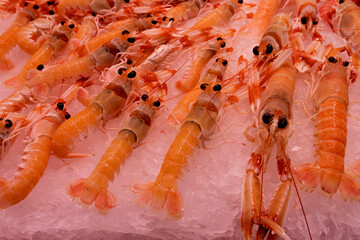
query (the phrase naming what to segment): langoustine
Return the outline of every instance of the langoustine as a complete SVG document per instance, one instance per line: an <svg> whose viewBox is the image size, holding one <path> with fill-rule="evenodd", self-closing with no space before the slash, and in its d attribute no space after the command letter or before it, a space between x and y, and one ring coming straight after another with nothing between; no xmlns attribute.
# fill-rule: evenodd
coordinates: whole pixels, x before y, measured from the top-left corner
<svg viewBox="0 0 360 240"><path fill-rule="evenodd" d="M349 0L345 0L343 1L339 1L337 5L337 14L333 18L334 25L336 26L340 35L346 40L347 40L354 49L358 55L360 52L360 31L358 30L360 27L360 7L356 5L353 1Z"/></svg>
<svg viewBox="0 0 360 240"><path fill-rule="evenodd" d="M11 69L14 66L12 62L6 58L6 54L14 47L16 46L16 35L18 31L32 20L34 20L36 16L36 13L29 7L22 9L17 15L15 19L8 29L0 36L0 70L3 70L2 71Z"/></svg>
<svg viewBox="0 0 360 240"><path fill-rule="evenodd" d="M140 75L145 75L144 70L150 71L155 70L157 63L153 64L146 64L149 58L153 59L154 55L146 55L151 53L155 46L150 46L148 53L139 58L134 68L128 68L120 67L118 70L118 76L114 77L109 84L106 85L97 95L86 108L74 116L71 121L65 123L56 131L53 141L53 147L55 155L62 157L80 156L77 154L71 154L70 152L73 147L74 141L79 139L82 135L86 136L89 129L96 129L99 125L100 121L113 119L118 116L127 100L129 93L142 76ZM161 61L166 54L158 60ZM161 45L161 41L156 43ZM131 60L129 64L133 63Z"/></svg>
<svg viewBox="0 0 360 240"><path fill-rule="evenodd" d="M36 52L34 52L21 71L15 76L8 79L3 82L4 85L13 87L17 89L21 88L31 77L31 75L34 76L34 71L38 70L41 71L49 62L52 58L66 47L71 34L72 32L70 27L69 29L69 24L59 24L55 29L49 40L44 43Z"/></svg>
<svg viewBox="0 0 360 240"><path fill-rule="evenodd" d="M51 153L51 145L52 137L55 131L66 118L67 120L70 116L66 111L65 104L67 104L76 96L78 88L82 84L77 83L70 88L63 94L63 98L57 101L50 107L47 110L45 106L38 105L38 109L39 107L44 116L40 115L40 119L28 119L31 121L37 121L34 125L30 134L31 140L24 150L24 154L21 158L23 162L19 164L19 168L12 180L8 180L0 176L0 208L2 209L7 208L25 199L36 185L44 173Z"/></svg>
<svg viewBox="0 0 360 240"><path fill-rule="evenodd" d="M116 198L108 189L109 185L109 181L113 181L115 172L119 172L120 167L130 155L134 147L142 141L146 136L155 117L156 109L160 107L160 102L153 97L149 97L147 94L143 94L138 105L130 114L121 126L117 135L112 141L109 146L88 178L82 178L72 181L68 186L68 192L71 197L76 198L80 198L81 202L85 204L93 204L101 212L105 213L116 205Z"/></svg>
<svg viewBox="0 0 360 240"><path fill-rule="evenodd" d="M51 27L52 22L47 19L43 18L36 18L36 19L30 22L26 25L20 29L18 31L16 35L16 42L21 49L26 52L32 55L33 54L40 48L45 41L44 36L45 38L45 33L49 31Z"/></svg>
<svg viewBox="0 0 360 240"><path fill-rule="evenodd" d="M318 148L314 155L317 158L315 164L302 164L293 167L296 179L307 189L313 190L319 186L326 194L330 197L336 193L340 193L344 199L359 199L360 189L359 173L356 167L358 161L356 161L345 171L344 164L344 160L347 141L347 114L349 101L348 98L349 73L346 68L349 68L349 62L336 59L334 56L329 56L329 60L326 61L323 67L323 73L318 83L314 92L314 103L316 111L315 122L316 129L314 134L317 139L314 145Z"/></svg>
<svg viewBox="0 0 360 240"><path fill-rule="evenodd" d="M0 102L0 113L15 112L19 112L28 105L33 104L37 102L46 100L48 96L51 87L60 83L63 79L67 78L76 77L80 75L85 76L89 76L96 68L101 69L112 64L115 57L108 47L104 46L93 53L81 58L50 67L41 72L37 72L33 78L25 83L21 88Z"/></svg>
<svg viewBox="0 0 360 240"><path fill-rule="evenodd" d="M187 92L193 89L196 85L199 80L202 71L205 66L221 48L225 48L226 44L222 37L218 37L215 39L210 41L197 52L190 61L185 74L181 80L176 82L176 87L182 91Z"/></svg>
<svg viewBox="0 0 360 240"><path fill-rule="evenodd" d="M290 198L292 179L289 170L290 163L286 151L286 146L289 136L289 128L292 118L292 108L293 96L295 88L295 69L291 60L282 65L272 73L263 94L257 116L255 125L257 129L255 138L247 137L255 143L254 150L248 163L245 176L242 197L241 228L245 239L251 239L252 229L253 222L267 227L265 228L260 228L256 235L259 238L263 238L267 232L267 228L271 230L270 236L274 232L285 239L289 239L281 227L284 221L287 208ZM277 147L277 152L276 157L279 175L281 181L274 192L269 208L265 211L262 200L261 183L258 176L263 173L270 156L271 150L275 143Z"/></svg>
<svg viewBox="0 0 360 240"><path fill-rule="evenodd" d="M315 26L319 23L319 19L317 15L318 10L317 12L316 0L296 0L296 13L298 17L297 21L302 24L305 29L305 30L314 32L313 31L315 30Z"/></svg>
<svg viewBox="0 0 360 240"><path fill-rule="evenodd" d="M159 210L165 208L167 213L174 218L178 218L182 217L184 213L182 196L177 187L179 177L182 175L184 166L187 164L189 157L193 154L195 149L199 146L201 137L208 137L212 132L215 127L217 120L219 111L221 107L221 87L220 82L216 77L200 94L188 113L183 122L179 132L169 148L155 182L134 182L131 187L133 191L137 194L137 202L141 205L149 205L154 209ZM222 66L226 68L226 64Z"/></svg>
<svg viewBox="0 0 360 240"><path fill-rule="evenodd" d="M207 71L205 75L193 90L189 92L180 99L176 105L172 112L169 116L168 120L173 123L177 123L181 125L184 120L186 115L190 109L191 106L196 100L203 90L215 79L223 80L223 77L225 73L226 67L225 67L228 63L226 59L221 58L217 58L215 62L210 67Z"/></svg>

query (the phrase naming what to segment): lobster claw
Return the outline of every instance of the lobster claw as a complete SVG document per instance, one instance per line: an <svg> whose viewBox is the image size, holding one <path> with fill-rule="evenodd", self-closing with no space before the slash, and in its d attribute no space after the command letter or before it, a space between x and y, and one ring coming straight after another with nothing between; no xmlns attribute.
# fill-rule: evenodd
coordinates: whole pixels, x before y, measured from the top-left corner
<svg viewBox="0 0 360 240"><path fill-rule="evenodd" d="M241 228L243 233L244 239L251 240L252 230L254 223L260 225L258 232L256 234L256 239L263 239L269 230L272 231L269 235L268 239L275 239L279 236L286 240L290 239L281 227L284 221L290 197L292 180L288 177L284 160L282 158L278 158L278 170L280 174L281 183L279 183L273 194L270 205L266 212L262 202L260 202L261 196L261 187L259 178L260 170L262 166L262 158L260 154L253 153L247 167L242 197ZM271 234L273 232L277 235Z"/></svg>
<svg viewBox="0 0 360 240"><path fill-rule="evenodd" d="M281 227L284 221L288 204L290 198L291 188L291 181L280 182L275 190L269 207L266 212L266 216L261 216L254 219L254 223L259 224L260 226L255 239L264 239L268 231L270 230L269 236L268 236L267 240L273 239L277 239L277 235L284 239L289 240L289 237L284 231Z"/></svg>
<svg viewBox="0 0 360 240"><path fill-rule="evenodd" d="M241 229L245 240L251 240L252 228L255 216L259 216L260 208L261 203L261 209L264 209L263 202L260 202L260 198L261 194L260 189L260 182L258 176L251 170L246 173L242 195L242 199L241 222Z"/></svg>

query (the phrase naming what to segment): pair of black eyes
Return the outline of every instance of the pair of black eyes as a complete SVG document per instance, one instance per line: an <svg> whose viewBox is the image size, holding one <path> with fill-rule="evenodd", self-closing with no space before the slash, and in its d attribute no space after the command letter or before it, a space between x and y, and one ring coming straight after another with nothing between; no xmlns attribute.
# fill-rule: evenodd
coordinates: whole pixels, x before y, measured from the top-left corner
<svg viewBox="0 0 360 240"><path fill-rule="evenodd" d="M304 26L305 25L307 24L309 20L307 16L306 18L305 16L301 18L301 22ZM313 25L317 25L318 23L318 21L317 20L313 18Z"/></svg>
<svg viewBox="0 0 360 240"><path fill-rule="evenodd" d="M220 46L222 48L224 48L226 45L225 41L224 43L223 41ZM222 37L218 37L217 40L217 41L221 41L224 39Z"/></svg>
<svg viewBox="0 0 360 240"><path fill-rule="evenodd" d="M336 59L332 56L331 55L328 59L329 62L332 63L336 63L339 61ZM345 67L349 66L349 62L347 61L343 61L342 63L344 67Z"/></svg>
<svg viewBox="0 0 360 240"><path fill-rule="evenodd" d="M145 94L144 93L141 97L142 100L145 101L149 99L149 96ZM154 107L160 107L161 104L160 101L155 101L153 104Z"/></svg>
<svg viewBox="0 0 360 240"><path fill-rule="evenodd" d="M74 29L75 27L75 25L73 24L69 24L69 26L67 26L71 29ZM63 21L60 22L60 23L62 26L67 22L63 20Z"/></svg>
<svg viewBox="0 0 360 240"><path fill-rule="evenodd" d="M219 84L215 84L217 85L214 85L213 90L217 92L221 90L222 88L223 87ZM200 89L203 90L205 90L208 86L210 84L204 83L200 85Z"/></svg>
<svg viewBox="0 0 360 240"><path fill-rule="evenodd" d="M268 54L272 53L273 49L273 46L270 44L269 43L266 47L266 49L265 53ZM253 54L255 55L259 55L259 46L255 46L253 49Z"/></svg>
<svg viewBox="0 0 360 240"><path fill-rule="evenodd" d="M224 65L222 66L226 66L228 63L229 62L225 59L223 59L221 63ZM221 59L219 58L217 58L216 61L217 62Z"/></svg>
<svg viewBox="0 0 360 240"><path fill-rule="evenodd" d="M136 76L136 71L130 71L132 72L128 73L127 77L130 78L135 78ZM125 68L119 68L118 70L118 74L121 75L123 75L121 74L128 69Z"/></svg>
<svg viewBox="0 0 360 240"><path fill-rule="evenodd" d="M64 103L60 102L57 103L57 107L61 112L64 108ZM69 119L71 116L67 111L65 114L65 119Z"/></svg>
<svg viewBox="0 0 360 240"><path fill-rule="evenodd" d="M268 124L273 121L274 115L274 114L267 112L269 113L264 113L262 117L262 121L266 124ZM279 118L278 124L278 128L282 129L286 127L288 123L286 118L285 118L281 116Z"/></svg>
<svg viewBox="0 0 360 240"><path fill-rule="evenodd" d="M12 127L13 125L12 121L7 119L6 121L5 119L5 127L8 128ZM4 119L0 118L0 122L1 121Z"/></svg>
<svg viewBox="0 0 360 240"><path fill-rule="evenodd" d="M165 15L162 20L165 21L167 20L167 17ZM174 21L175 19L174 18L170 18L169 21L170 23L170 21Z"/></svg>

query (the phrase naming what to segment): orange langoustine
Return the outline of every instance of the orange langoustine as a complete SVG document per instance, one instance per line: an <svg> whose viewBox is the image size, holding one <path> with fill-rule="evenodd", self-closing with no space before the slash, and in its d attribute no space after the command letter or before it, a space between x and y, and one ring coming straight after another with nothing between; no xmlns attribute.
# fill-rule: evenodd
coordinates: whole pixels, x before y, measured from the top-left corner
<svg viewBox="0 0 360 240"><path fill-rule="evenodd" d="M1 87L1 96L9 96L0 103L0 138L2 142L2 159L0 163L0 207L5 209L0 211L0 238L39 238L51 236L58 229L64 229L64 236L70 238L81 229L94 232L105 230L120 233L144 234L148 237L202 239L225 237L241 239L240 226L248 239L260 224L257 236L261 240L272 226L279 235L296 239L307 235L303 222L304 218L298 206L287 209L288 214L285 219L286 205L292 206L291 189L294 182L288 171L288 157L296 167L292 168L298 181L302 180L302 166L313 159L313 125L296 100L304 101L303 107L307 109L306 96L313 96L319 111L315 116L320 156L330 145L325 141L330 129L324 128L322 117L334 107L335 124L340 126L334 143L338 161L332 165L323 158L308 167L320 171L318 184L328 192L335 189L350 198L357 198L358 186L344 183L356 183L359 171L358 160L346 170L348 159L356 159L356 142L359 132L356 118L345 118L347 113L355 117L359 108L356 102L357 40L356 19L357 6L347 0L330 2L307 0L290 1L258 0L170 0L18 0L14 1L2 0L0 4L0 11L21 12L27 4L30 11L35 11L34 18L38 17L50 20L48 35L41 35L42 51L32 55L30 63L16 76L28 56L17 47L6 53L6 59L16 63L15 68L1 77L8 79L5 84L21 89L14 92ZM278 142L278 165L282 183L269 207L257 204L268 198L267 193L279 177L271 157L267 163L264 158L262 167L267 166L263 188L264 196L260 195L261 181L258 171L250 166L257 158L244 170L252 150L242 133L251 120L247 91L253 82L257 92L252 110L260 109L257 122L272 117L270 109L275 109L272 125L284 124L284 113L291 124L272 135L286 138ZM313 238L349 238L360 235L359 203L343 202L336 193L331 200L300 191L299 195L302 200ZM338 36L340 45L346 40L345 47L339 49L350 54L349 62L327 63L339 73L340 63L350 68L348 100L325 89L323 81L310 81L312 75L319 70L317 63L325 54L316 48L338 40L333 36ZM88 94L79 90L88 111L86 117L76 102L66 109L74 116L62 126L63 135L57 133L52 137L54 126L60 123L51 115L36 123L25 119L28 114L32 115L35 103L46 105L54 102L78 77L83 81L88 78L93 82ZM130 124L148 123L151 116L144 104L152 108L150 99L144 101L142 86L155 86L167 91L156 118L151 120L152 129L147 134L147 138L140 142L147 129ZM200 64L203 71L195 77L203 81L183 84L191 91L185 97L175 86L184 77L192 56L202 55L207 59ZM102 212L111 208L106 217L75 206L65 194L69 181L83 176L91 177L70 183L68 193L86 204L93 204ZM164 123L178 102L183 109L175 114L175 125L182 123L179 135L169 149L173 128ZM20 154L17 150L23 139L33 141L26 150L20 173L11 181ZM208 49L204 55L199 48L209 46L220 36L227 42L220 59L213 55L219 47ZM148 204L157 209L165 208L176 221L159 216L159 212L144 211L133 203L137 196L137 203ZM347 86L343 74L324 74L324 79L329 83L338 83L340 90ZM222 113L219 123L214 113L218 94L231 107ZM134 69L139 78L125 89L116 88ZM55 157L47 161L48 156L54 153L61 157L87 155L86 159L67 159L65 164ZM266 54L268 42L260 40L262 35L282 44L278 49L274 43L270 54ZM72 145L81 134L90 137L76 146L76 151L85 155L71 153ZM105 119L106 127L95 133L88 133L87 129L99 124ZM266 152L266 141L258 130L258 148ZM321 16L328 13L333 32L322 18L314 19L318 9ZM253 54L254 45L262 55L269 55L264 64ZM156 179L154 183L134 184L130 187L132 181L138 179ZM290 61L306 63L300 67L303 73L296 73ZM294 75L297 81L291 109L283 106L292 103L292 91L284 88L293 88ZM52 26L60 26L66 28L67 34L56 34ZM221 80L221 93L214 93L213 83ZM118 176L111 181L119 165L127 159ZM146 22L146 26L130 27L129 22ZM267 31L268 25L278 20L278 26ZM119 127L125 118L119 135L110 128ZM299 44L300 49L293 54L293 43ZM219 130L211 134L203 130L215 128ZM269 233L266 239L274 239L278 235ZM156 90L150 90L146 93L151 98ZM9 28L13 19L9 19L4 29ZM334 184L340 177L341 182L338 188ZM115 139L112 143L103 132ZM217 69L227 66L227 72ZM132 111L138 100L139 108ZM276 134L286 129L286 134ZM260 95L267 101L260 102ZM115 75L118 81L111 82ZM185 117L190 108L191 115ZM27 41L19 39L22 45Z"/></svg>

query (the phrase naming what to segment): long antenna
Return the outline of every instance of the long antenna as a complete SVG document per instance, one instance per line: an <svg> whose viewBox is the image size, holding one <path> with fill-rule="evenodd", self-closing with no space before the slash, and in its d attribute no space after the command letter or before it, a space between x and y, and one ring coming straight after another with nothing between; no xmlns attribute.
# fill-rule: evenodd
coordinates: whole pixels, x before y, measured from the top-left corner
<svg viewBox="0 0 360 240"><path fill-rule="evenodd" d="M312 236L310 230L306 215L301 199L297 186L294 179L293 174L291 170L290 164L290 161L284 149L283 143L282 141L280 145L281 147L283 152L286 159L286 165L291 175L292 180L294 184L295 189L297 194L298 199L301 206L302 211L305 221L307 229L309 234L310 240L312 240Z"/></svg>
<svg viewBox="0 0 360 240"><path fill-rule="evenodd" d="M271 140L271 136L269 132L267 138L268 139L264 139L264 143L266 143L265 148L262 153L261 160L261 173L260 190L260 200L259 215L259 219L261 219L261 214L263 198L263 182L264 172L264 168L265 160L264 162L266 152L268 151L268 147ZM259 225L258 230L259 231L261 226L262 225Z"/></svg>

